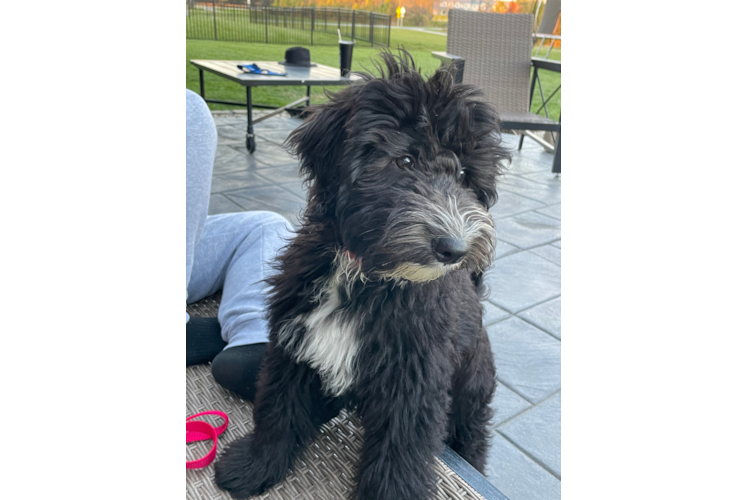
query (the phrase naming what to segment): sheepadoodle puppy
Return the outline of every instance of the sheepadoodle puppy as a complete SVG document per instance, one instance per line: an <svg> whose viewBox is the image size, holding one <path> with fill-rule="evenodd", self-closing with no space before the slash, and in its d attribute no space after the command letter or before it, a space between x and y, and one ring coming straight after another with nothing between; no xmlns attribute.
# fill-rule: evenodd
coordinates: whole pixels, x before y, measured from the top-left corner
<svg viewBox="0 0 748 500"><path fill-rule="evenodd" d="M481 472L484 468L489 436L490 403L495 387L494 365L479 300L483 272L492 260L495 232L488 209L497 199L496 178L510 157L500 144L497 113L474 86L455 84L450 70L440 70L426 80L418 71L411 56L402 50L399 54L383 53L378 75L360 74L360 79L314 109L288 139L288 146L300 159L300 167L309 186L308 203L298 234L278 258L278 273L269 280L273 290L269 304L270 339L257 384L253 433L230 444L215 465L215 482L238 499L257 495L284 479L295 460L318 433L319 427L346 407L356 412L365 430L353 500L426 500L432 497L437 479L432 464L447 444Z"/></svg>

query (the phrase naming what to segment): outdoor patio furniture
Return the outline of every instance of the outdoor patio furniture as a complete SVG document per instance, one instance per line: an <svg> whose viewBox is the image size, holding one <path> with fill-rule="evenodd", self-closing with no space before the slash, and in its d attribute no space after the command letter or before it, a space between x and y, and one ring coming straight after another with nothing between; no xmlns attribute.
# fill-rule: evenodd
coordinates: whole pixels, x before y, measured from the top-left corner
<svg viewBox="0 0 748 500"><path fill-rule="evenodd" d="M256 146L253 125L261 121L286 111L300 110L299 106L309 106L311 85L344 85L350 82L349 78L340 77L340 69L320 64L311 67L289 66L283 65L273 61L240 61L218 60L190 60L191 63L199 69L200 95L206 102L229 105L246 107L248 112L247 134L245 144L250 153L254 153ZM253 104L252 99L252 89L256 86L307 86L306 96L280 108L261 104ZM246 102L241 102L211 99L206 98L204 79L204 70L240 84L246 88ZM245 73L239 69L237 65L246 65L256 63L260 68L265 69L278 73L287 73L287 76L264 75ZM252 108L269 109L274 111L252 121Z"/></svg>
<svg viewBox="0 0 748 500"><path fill-rule="evenodd" d="M561 173L561 123L549 118L546 103L560 90L560 86L545 99L538 75L539 70L561 71L561 62L531 57L533 41L533 16L529 14L502 14L473 12L456 9L450 9L446 52L432 52L433 56L441 60L445 64L455 64L452 68L456 80L481 87L490 102L499 110L502 131L521 131L520 150L525 135L554 150L553 173ZM531 112L530 107L536 83L541 95L545 117ZM548 131L558 133L554 144L550 144L531 131ZM534 71L531 79L531 67Z"/></svg>
<svg viewBox="0 0 748 500"><path fill-rule="evenodd" d="M355 415L344 410L335 418L323 426L321 433L297 461L293 472L284 480L259 497L263 500L305 500L332 499L347 500L354 486L355 466L358 461L358 453L363 441L363 429ZM247 434L253 428L252 405L218 385L212 377L209 365L195 365L186 368L186 416L210 410L219 410L227 414L230 422L227 430L218 438L218 454L231 442ZM434 468L438 478L438 488L434 498L438 500L509 500L505 496L451 449L446 448L436 461ZM232 500L228 493L218 489L213 480L213 464L201 469L190 469L186 471L186 496L188 500L219 499ZM195 304L187 305L187 311L191 316L215 317L220 301L220 292ZM205 455L212 444L209 440L187 444L187 460L195 460ZM204 419L215 425L221 422L220 418L208 417Z"/></svg>
<svg viewBox="0 0 748 500"><path fill-rule="evenodd" d="M561 0L546 0L542 18L534 35L534 41L537 45L533 56L537 57L546 40L552 40L544 57L547 60L554 45L556 40L561 40L561 35L552 35L561 11Z"/></svg>

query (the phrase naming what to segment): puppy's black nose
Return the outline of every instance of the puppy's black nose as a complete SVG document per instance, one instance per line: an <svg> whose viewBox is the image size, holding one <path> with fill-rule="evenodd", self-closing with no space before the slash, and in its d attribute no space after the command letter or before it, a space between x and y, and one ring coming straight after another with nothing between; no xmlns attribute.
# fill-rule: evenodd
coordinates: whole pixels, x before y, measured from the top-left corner
<svg viewBox="0 0 748 500"><path fill-rule="evenodd" d="M468 251L468 245L463 239L459 238L446 237L444 238L439 238L434 240L434 252L438 261L444 263L454 263L461 259Z"/></svg>

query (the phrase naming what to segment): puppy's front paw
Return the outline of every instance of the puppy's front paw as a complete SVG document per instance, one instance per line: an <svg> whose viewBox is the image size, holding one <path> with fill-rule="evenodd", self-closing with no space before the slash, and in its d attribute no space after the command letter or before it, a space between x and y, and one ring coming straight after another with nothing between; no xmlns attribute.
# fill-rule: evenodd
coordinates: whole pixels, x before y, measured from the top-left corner
<svg viewBox="0 0 748 500"><path fill-rule="evenodd" d="M228 491L235 499L243 499L261 494L269 488L284 479L288 469L284 457L267 453L267 448L258 450L252 445L252 436L250 435L231 443L215 463L215 481L219 488Z"/></svg>

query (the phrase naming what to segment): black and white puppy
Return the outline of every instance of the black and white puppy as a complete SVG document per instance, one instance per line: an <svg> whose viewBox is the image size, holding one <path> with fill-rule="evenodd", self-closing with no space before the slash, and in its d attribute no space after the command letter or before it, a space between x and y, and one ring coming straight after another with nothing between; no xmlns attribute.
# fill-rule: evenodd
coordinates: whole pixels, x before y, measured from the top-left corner
<svg viewBox="0 0 748 500"><path fill-rule="evenodd" d="M230 444L215 465L216 483L238 499L256 495L284 479L296 458L315 437L321 425L347 407L356 411L366 431L353 496L357 500L426 500L433 494L436 478L432 465L446 443L481 472L484 468L489 436L487 429L495 383L494 365L479 300L483 270L491 263L494 246L494 226L487 210L497 200L496 179L510 155L500 145L497 113L474 87L454 83L450 71L440 70L427 80L417 71L410 55L403 51L398 55L384 53L380 76L367 75L316 107L287 142L298 157L309 186L308 204L297 235L278 259L278 273L269 280L273 288L269 305L270 339L257 385L253 433Z"/></svg>

